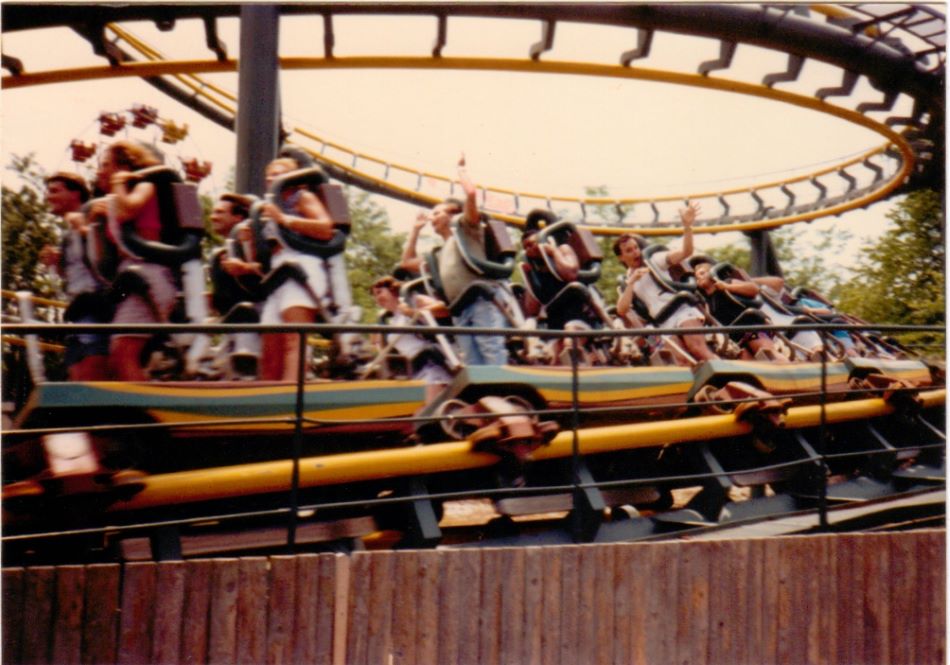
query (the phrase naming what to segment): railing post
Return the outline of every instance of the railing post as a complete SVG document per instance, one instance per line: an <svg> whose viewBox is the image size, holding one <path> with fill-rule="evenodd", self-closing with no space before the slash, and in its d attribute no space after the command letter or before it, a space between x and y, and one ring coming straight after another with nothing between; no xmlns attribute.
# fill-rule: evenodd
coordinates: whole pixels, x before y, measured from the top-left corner
<svg viewBox="0 0 950 665"><path fill-rule="evenodd" d="M821 367L821 385L819 398L820 410L820 417L818 445L820 481L818 490L819 520L820 529L825 532L828 528L827 501L828 468L826 459L827 449L826 413L827 391L827 331L821 329L820 333L822 344Z"/></svg>
<svg viewBox="0 0 950 665"><path fill-rule="evenodd" d="M571 345L570 353L572 374L572 457L571 466L572 502L573 506L572 515L574 534L578 533L580 525L576 523L584 512L582 508L583 502L582 491L579 486L580 482L579 437L578 431L579 427L579 385L578 358L579 354L577 332L570 337Z"/></svg>
<svg viewBox="0 0 950 665"><path fill-rule="evenodd" d="M295 412L295 428L292 447L292 474L289 500L290 508L290 513L288 521L288 548L292 553L295 547L296 531L298 516L299 467L302 450L302 425L304 402L305 360L307 355L306 340L307 336L306 331L299 331L298 338L297 374Z"/></svg>

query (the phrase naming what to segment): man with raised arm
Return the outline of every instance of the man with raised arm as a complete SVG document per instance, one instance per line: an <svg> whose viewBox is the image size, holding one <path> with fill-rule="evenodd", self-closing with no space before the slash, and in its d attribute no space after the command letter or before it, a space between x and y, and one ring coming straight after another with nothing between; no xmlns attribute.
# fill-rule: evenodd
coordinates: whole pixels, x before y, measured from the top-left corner
<svg viewBox="0 0 950 665"><path fill-rule="evenodd" d="M642 238L629 234L624 234L614 243L614 252L627 268L626 281L617 303L617 314L622 317L630 311L635 297L643 303L656 327L667 328L689 328L704 326L705 316L697 307L685 303L670 311L665 309L672 303L676 294L662 285L644 263ZM669 270L691 256L694 250L692 228L699 211L699 205L693 202L679 212L683 227L683 241L680 248L657 253L652 258L661 280L672 281ZM687 350L698 362L718 358L707 346L704 336L699 334L680 335Z"/></svg>
<svg viewBox="0 0 950 665"><path fill-rule="evenodd" d="M458 177L465 195L464 200L450 198L434 206L428 215L418 217L403 253L401 267L416 274L421 271L422 258L417 253L416 245L420 231L430 220L435 233L445 241L438 253L438 279L447 302L452 311L454 324L461 327L507 328L510 322L498 304L503 296L501 282L496 278L487 277L473 269L470 261L487 261L485 226L476 201L476 187L468 175L463 154L458 163ZM493 335L461 335L458 341L467 364L504 365L509 359L504 337Z"/></svg>

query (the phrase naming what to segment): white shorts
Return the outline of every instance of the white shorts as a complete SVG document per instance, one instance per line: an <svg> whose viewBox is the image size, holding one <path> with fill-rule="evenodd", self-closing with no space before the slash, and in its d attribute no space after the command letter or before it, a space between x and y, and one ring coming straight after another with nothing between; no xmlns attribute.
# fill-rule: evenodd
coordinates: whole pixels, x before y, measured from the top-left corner
<svg viewBox="0 0 950 665"><path fill-rule="evenodd" d="M315 303L307 289L293 279L288 279L268 297L264 304L261 314L261 324L278 324L283 322L282 313L290 308L299 307L315 310L320 309L325 303ZM326 299L327 279L322 259L296 251L285 246L273 256L272 269L289 262L297 263L305 272L310 289L322 300Z"/></svg>
<svg viewBox="0 0 950 665"><path fill-rule="evenodd" d="M661 324L656 327L665 328L675 328L684 327L683 324L691 320L697 321L687 327L698 327L703 325L705 321L705 316L699 309L693 306L682 306L675 311Z"/></svg>

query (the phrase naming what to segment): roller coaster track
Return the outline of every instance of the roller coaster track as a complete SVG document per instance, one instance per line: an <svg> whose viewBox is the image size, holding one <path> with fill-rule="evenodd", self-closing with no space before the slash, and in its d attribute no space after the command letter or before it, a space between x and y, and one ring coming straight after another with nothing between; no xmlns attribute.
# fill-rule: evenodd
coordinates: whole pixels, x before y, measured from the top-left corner
<svg viewBox="0 0 950 665"><path fill-rule="evenodd" d="M942 181L944 141L944 15L927 5L897 5L797 6L679 5L556 5L543 3L466 5L434 4L412 6L365 3L357 5L282 5L282 15L318 14L324 18L323 56L280 58L283 69L383 68L387 69L478 70L586 75L665 82L764 98L827 114L877 132L886 143L838 164L805 175L733 189L637 198L573 197L524 192L489 186L481 189L482 206L495 217L518 225L529 208L544 206L587 220L592 208L611 206L625 215L616 226L590 226L596 233L617 234L633 229L650 236L677 233L673 211L685 199L706 201L705 210L719 210L717 215L697 221L697 232L764 229L841 213L864 206L903 189L932 185ZM221 125L234 127L235 96L199 78L199 73L236 71L237 66L217 37L216 19L238 14L235 6L71 7L55 16L39 16L20 5L4 7L4 31L70 24L93 43L96 52L110 59L109 66L29 73L14 58L5 56L4 65L13 73L2 80L6 87L116 76L140 76ZM288 138L308 150L335 178L412 203L428 205L452 193L453 179L355 151L300 128L292 128ZM436 40L431 57L369 56L336 56L334 17L366 14L393 21L405 16L432 16L436 22ZM524 59L445 57L449 18L484 17L539 21L542 39L528 47ZM619 55L617 65L542 59L554 47L556 24L576 22L628 28L636 47ZM170 61L117 24L122 21L150 19L167 28L184 18L202 18L214 60ZM633 66L635 61L649 58L655 35L666 33L712 38L720 42L720 58L697 63L696 72L666 71ZM738 45L772 49L789 55L786 72L764 72L757 84L719 77L732 66ZM839 68L841 85L822 87L808 95L778 89L775 85L796 82L806 61L813 59ZM856 83L863 75L883 96L877 100L857 100ZM902 94L914 99L910 116L888 116ZM121 41L145 59L139 62L118 45Z"/></svg>
<svg viewBox="0 0 950 665"><path fill-rule="evenodd" d="M127 560L163 556L148 539L163 530L174 530L183 555L200 556L281 546L288 541L287 519L298 514L299 545L360 547L413 546L529 545L586 541L607 542L688 537L721 537L874 528L906 528L943 519L945 387L940 383L886 390L830 387L840 371L821 364L820 393L804 393L792 378L794 366L776 367L789 394L776 390L775 397L794 397L778 431L732 412L677 416L683 408L702 408L695 402L602 409L611 419L629 412L638 421L578 425L578 393L590 378L574 366L573 394L556 398L573 406L574 422L531 455L532 481L523 487L486 483L498 469L499 457L467 439L371 448L319 449L299 457L237 461L232 449L224 466L192 466L117 477L114 495L73 493L41 500L40 483L26 482L5 485L6 532L2 540L10 556L53 542L52 552L75 553L67 546L104 537L120 545ZM197 383L46 385L43 409L78 403L116 414L115 404L88 396L100 390L136 395L137 403L170 415L159 422L113 420L108 424L72 426L56 417L2 432L6 445L81 429L96 437L158 442L171 433L196 446L204 431L249 433L261 426L286 438L292 429L314 437L323 428L453 418L451 411L396 418L363 410L355 416L310 410L338 398L297 399L296 415L254 416L242 409L226 421L210 413L180 420L170 402L155 402L160 391L185 391L188 409L213 385ZM439 505L477 498L494 513L489 523L438 524ZM670 507L657 505L658 488L700 487L699 493ZM70 502L84 519L99 512L105 525L90 522L85 529L57 523ZM289 397L303 386L244 386L240 391L282 392ZM733 454L757 441L772 452L760 457ZM660 449L677 463L657 467L642 464ZM12 333L31 334L50 326L13 324ZM43 508L39 530L29 524L30 506ZM637 409L673 411L674 415L646 418ZM922 377L923 365L897 363L892 377L904 366ZM540 417L567 417L555 407L536 411ZM735 488L751 488L751 497L732 497ZM597 408L586 407L583 416L596 416ZM768 484L775 493L755 495ZM168 331L195 327L165 325ZM819 478L825 478L825 507ZM366 382L358 390L373 390Z"/></svg>

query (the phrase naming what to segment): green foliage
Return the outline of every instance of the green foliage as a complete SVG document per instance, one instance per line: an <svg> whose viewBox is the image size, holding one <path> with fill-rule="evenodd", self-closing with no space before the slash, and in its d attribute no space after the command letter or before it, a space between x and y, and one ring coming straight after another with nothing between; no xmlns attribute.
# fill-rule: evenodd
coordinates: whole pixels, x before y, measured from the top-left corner
<svg viewBox="0 0 950 665"><path fill-rule="evenodd" d="M57 243L61 233L62 221L50 213L45 201L44 174L31 155L25 157L13 156L8 169L16 173L23 183L18 190L2 185L2 288L10 290L29 290L44 297L55 297L59 278L54 278L39 261L38 256L44 245Z"/></svg>
<svg viewBox="0 0 950 665"><path fill-rule="evenodd" d="M920 325L937 325L945 323L945 218L941 195L928 189L910 194L888 216L893 225L876 241L862 248L860 265L855 270L855 279L840 288L835 294L841 308L875 323L886 323Z"/></svg>
<svg viewBox="0 0 950 665"><path fill-rule="evenodd" d="M370 286L378 278L391 273L399 262L405 240L405 233L393 233L390 227L387 213L383 208L371 200L366 192L352 188L346 189L352 226L345 253L349 279L355 304L363 308L363 322L376 322L377 307L370 293Z"/></svg>

